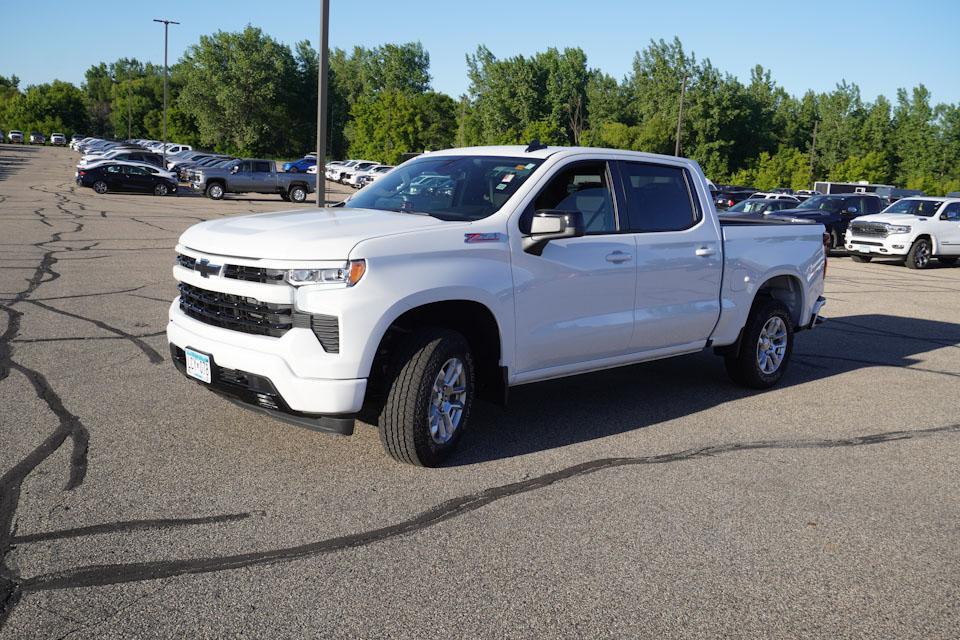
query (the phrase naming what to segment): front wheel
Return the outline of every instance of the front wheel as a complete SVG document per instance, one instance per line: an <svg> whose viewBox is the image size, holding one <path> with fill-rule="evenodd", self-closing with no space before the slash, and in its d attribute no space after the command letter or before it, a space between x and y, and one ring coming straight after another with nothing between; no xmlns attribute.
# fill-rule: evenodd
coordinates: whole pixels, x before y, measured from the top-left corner
<svg viewBox="0 0 960 640"><path fill-rule="evenodd" d="M862 263L867 263L872 260L872 256L864 255L859 255L855 254L851 255L851 259L855 262Z"/></svg>
<svg viewBox="0 0 960 640"><path fill-rule="evenodd" d="M474 360L468 344L462 335L452 330L439 328L423 328L409 335L400 345L391 367L391 378L388 385L389 390L378 420L382 442L387 453L396 460L419 466L434 467L440 465L453 451L468 423L474 395Z"/></svg>
<svg viewBox="0 0 960 640"><path fill-rule="evenodd" d="M297 167L295 166L294 166L289 169L290 174L291 173L298 173L299 171Z"/></svg>
<svg viewBox="0 0 960 640"><path fill-rule="evenodd" d="M108 189L107 184L103 181L96 181L93 185L93 190L97 193L102 195L107 193Z"/></svg>
<svg viewBox="0 0 960 640"><path fill-rule="evenodd" d="M930 243L926 238L919 238L913 244L906 257L905 264L908 268L915 269L924 269L929 266L932 254Z"/></svg>
<svg viewBox="0 0 960 640"><path fill-rule="evenodd" d="M297 203L301 203L305 201L307 196L307 193L305 188L301 186L295 186L290 189L288 193L289 199L293 202Z"/></svg>
<svg viewBox="0 0 960 640"><path fill-rule="evenodd" d="M216 200L221 200L224 195L224 190L222 185L216 183L209 186L206 191L206 195L210 198Z"/></svg>
<svg viewBox="0 0 960 640"><path fill-rule="evenodd" d="M154 191L154 195L159 196L165 196L169 194L169 189L167 185L162 183L160 183L155 186Z"/></svg>
<svg viewBox="0 0 960 640"><path fill-rule="evenodd" d="M742 334L738 353L726 356L725 363L728 374L738 384L756 389L766 389L775 385L782 377L789 362L793 344L793 330L789 310L782 302L772 299L767 299L756 302Z"/></svg>

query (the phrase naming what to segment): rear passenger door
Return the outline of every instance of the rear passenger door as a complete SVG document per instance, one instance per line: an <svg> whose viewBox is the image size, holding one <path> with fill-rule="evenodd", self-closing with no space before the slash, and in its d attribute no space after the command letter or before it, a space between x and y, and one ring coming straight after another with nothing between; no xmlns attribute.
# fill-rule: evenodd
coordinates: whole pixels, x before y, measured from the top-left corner
<svg viewBox="0 0 960 640"><path fill-rule="evenodd" d="M718 228L714 220L703 214L692 177L682 164L619 161L618 166L624 205L620 220L637 241L637 277L635 325L631 346L633 351L669 350L681 351L703 345L719 319L722 270L722 252Z"/></svg>
<svg viewBox="0 0 960 640"><path fill-rule="evenodd" d="M257 160L252 162L251 183L251 190L261 193L270 193L276 191L277 187L274 168L271 161Z"/></svg>

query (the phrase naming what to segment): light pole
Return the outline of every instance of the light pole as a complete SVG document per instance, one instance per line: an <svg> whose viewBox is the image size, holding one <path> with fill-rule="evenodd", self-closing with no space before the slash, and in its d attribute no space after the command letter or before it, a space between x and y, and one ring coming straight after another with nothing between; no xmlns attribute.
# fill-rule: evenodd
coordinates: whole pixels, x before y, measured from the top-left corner
<svg viewBox="0 0 960 640"><path fill-rule="evenodd" d="M164 24L164 94L163 117L163 136L162 159L164 169L166 169L166 162L165 158L167 139L166 141L168 89L168 28L170 24L174 24L179 25L179 22L163 19L155 19L152 21Z"/></svg>
<svg viewBox="0 0 960 640"><path fill-rule="evenodd" d="M328 59L328 42L329 0L320 0L320 32L318 78L317 131L317 144L316 203L318 207L323 207L325 203L325 164L327 93Z"/></svg>

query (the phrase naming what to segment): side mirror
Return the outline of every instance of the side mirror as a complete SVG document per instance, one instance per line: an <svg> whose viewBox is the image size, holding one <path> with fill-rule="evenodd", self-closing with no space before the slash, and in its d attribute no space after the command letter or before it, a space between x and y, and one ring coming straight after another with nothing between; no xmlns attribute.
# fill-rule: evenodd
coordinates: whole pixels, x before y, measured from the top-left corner
<svg viewBox="0 0 960 640"><path fill-rule="evenodd" d="M236 165L232 167L230 172L231 174L235 174L239 172L239 165Z"/></svg>
<svg viewBox="0 0 960 640"><path fill-rule="evenodd" d="M545 246L552 240L579 237L585 235L583 216L580 211L537 210L530 221L530 229L527 235L522 239L522 246L524 251L533 255L541 255Z"/></svg>
<svg viewBox="0 0 960 640"><path fill-rule="evenodd" d="M858 208L854 206L850 206L845 209L845 212L850 214L854 214L858 212Z"/></svg>

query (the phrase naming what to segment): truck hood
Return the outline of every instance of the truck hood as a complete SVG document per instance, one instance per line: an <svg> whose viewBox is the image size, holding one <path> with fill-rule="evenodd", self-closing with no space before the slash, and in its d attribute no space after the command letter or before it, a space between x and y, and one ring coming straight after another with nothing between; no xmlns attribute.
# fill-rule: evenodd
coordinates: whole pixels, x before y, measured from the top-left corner
<svg viewBox="0 0 960 640"><path fill-rule="evenodd" d="M907 214L874 214L855 218L854 221L859 222L864 222L885 223L895 225L910 225L931 220L931 218Z"/></svg>
<svg viewBox="0 0 960 640"><path fill-rule="evenodd" d="M442 225L442 221L428 216L370 209L340 208L327 208L290 211L242 216L205 221L187 229L179 239L180 244L198 251L226 256L261 259L319 261L324 260L346 260L354 246L364 240L409 232Z"/></svg>

